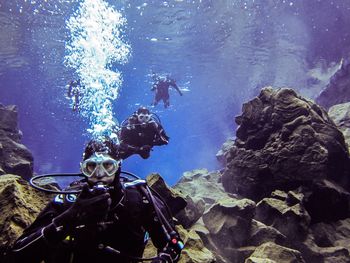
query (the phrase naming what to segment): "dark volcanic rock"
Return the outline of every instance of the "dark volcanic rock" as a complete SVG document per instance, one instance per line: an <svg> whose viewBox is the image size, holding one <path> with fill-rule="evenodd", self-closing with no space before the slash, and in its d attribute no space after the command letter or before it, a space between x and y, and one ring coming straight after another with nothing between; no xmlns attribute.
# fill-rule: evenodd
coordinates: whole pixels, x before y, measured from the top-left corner
<svg viewBox="0 0 350 263"><path fill-rule="evenodd" d="M350 101L350 59L342 59L341 64L339 69L331 78L329 83L316 100L316 102L327 109L334 105L339 104Z"/></svg>
<svg viewBox="0 0 350 263"><path fill-rule="evenodd" d="M285 263L305 263L304 259L299 251L277 245L276 244L271 242L267 242L256 248L254 252L249 258L245 260L245 263L260 263L264 262L268 263L269 262L274 263L272 262ZM270 260L265 260L268 259Z"/></svg>
<svg viewBox="0 0 350 263"><path fill-rule="evenodd" d="M8 106L6 107L0 104L0 174L4 174L6 173L19 175L28 180L32 176L33 170L33 156L29 151L24 145L20 144L21 134L18 128L17 121L17 108L14 106Z"/></svg>
<svg viewBox="0 0 350 263"><path fill-rule="evenodd" d="M288 204L287 200L283 201L278 199L270 198L265 198L257 204L255 219L269 226L271 226L290 239L295 241L298 240L304 240L307 234L311 219L309 215L302 205L301 203L290 205Z"/></svg>
<svg viewBox="0 0 350 263"><path fill-rule="evenodd" d="M310 185L316 180L327 179L336 182L345 188L349 190L349 156L344 137L324 110L315 104L299 96L291 89L280 89L264 88L259 96L244 104L241 116L236 117L236 122L240 125L237 131L235 145L230 150L226 168L223 174L222 181L224 188L229 192L239 194L257 201L266 196L270 196L271 192L277 189L287 191L292 190L302 185Z"/></svg>
<svg viewBox="0 0 350 263"><path fill-rule="evenodd" d="M183 195L167 186L167 184L165 183L163 178L158 174L153 173L155 174L148 175L146 179L147 183L156 193L160 195L160 196L168 206L174 216L186 207L187 204Z"/></svg>
<svg viewBox="0 0 350 263"><path fill-rule="evenodd" d="M315 182L310 188L304 188L303 191L305 197L302 202L305 208L311 216L312 223L323 222L333 222L339 220L344 219L350 216L349 212L350 210L350 193L345 190L340 186L327 180L320 180Z"/></svg>
<svg viewBox="0 0 350 263"><path fill-rule="evenodd" d="M220 183L221 175L219 172L209 172L205 169L197 169L189 172L185 172L179 181L173 188L186 196L185 200L187 201L187 207L175 217L187 228L191 226L204 214L205 210L207 210L220 199L225 199L230 197L230 194L226 193L223 188L222 184Z"/></svg>

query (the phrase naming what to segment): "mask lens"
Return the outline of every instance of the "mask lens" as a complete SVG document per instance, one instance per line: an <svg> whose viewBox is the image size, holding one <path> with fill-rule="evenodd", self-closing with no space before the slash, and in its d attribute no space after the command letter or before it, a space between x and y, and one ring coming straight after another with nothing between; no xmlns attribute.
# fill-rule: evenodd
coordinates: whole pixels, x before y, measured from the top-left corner
<svg viewBox="0 0 350 263"><path fill-rule="evenodd" d="M96 168L97 164L94 162L88 162L86 165L86 171L91 174Z"/></svg>
<svg viewBox="0 0 350 263"><path fill-rule="evenodd" d="M104 161L106 162L102 162L104 163L102 164L107 173L109 173L113 172L114 169L115 171L116 166L117 166L115 162L109 161Z"/></svg>

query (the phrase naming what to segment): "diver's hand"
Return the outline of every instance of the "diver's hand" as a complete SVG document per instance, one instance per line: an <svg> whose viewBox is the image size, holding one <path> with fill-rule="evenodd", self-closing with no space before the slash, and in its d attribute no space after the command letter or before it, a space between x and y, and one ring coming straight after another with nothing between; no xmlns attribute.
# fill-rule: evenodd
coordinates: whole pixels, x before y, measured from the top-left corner
<svg viewBox="0 0 350 263"><path fill-rule="evenodd" d="M78 197L71 207L53 220L54 224L58 226L62 226L66 228L71 228L77 226L91 223L95 223L104 219L108 213L111 202L110 195L108 192L90 192L88 185L84 185L83 189Z"/></svg>
<svg viewBox="0 0 350 263"><path fill-rule="evenodd" d="M140 147L138 152L140 156L144 159L145 159L149 158L151 149L152 149L152 146L148 145L143 145L145 146Z"/></svg>

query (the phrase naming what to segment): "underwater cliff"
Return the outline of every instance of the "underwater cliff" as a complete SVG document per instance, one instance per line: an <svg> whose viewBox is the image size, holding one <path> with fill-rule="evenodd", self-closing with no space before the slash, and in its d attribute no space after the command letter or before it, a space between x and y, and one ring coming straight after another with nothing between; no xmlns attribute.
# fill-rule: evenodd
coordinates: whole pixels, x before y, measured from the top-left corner
<svg viewBox="0 0 350 263"><path fill-rule="evenodd" d="M195 263L218 262L222 263L245 262L276 262L280 263L295 262L350 262L350 196L349 119L349 103L334 105L328 112L321 106L299 95L291 88L274 89L270 86L262 89L258 96L243 104L241 115L234 118L238 126L235 139L229 138L217 155L222 164L222 169L218 171L210 171L201 169L185 172L174 187L168 187L159 174L152 174L147 177L148 183L161 194L169 205L176 219L178 230L185 242L181 263ZM31 188L27 182L32 174L33 158L27 148L20 143L21 133L18 128L16 107L12 106L1 106L0 111L1 154L0 165L0 208L2 212L0 218L0 244L2 252L12 244L24 228L28 226L51 197ZM150 255L155 249L149 245L144 255ZM180 210L184 203L188 203L185 209Z"/></svg>

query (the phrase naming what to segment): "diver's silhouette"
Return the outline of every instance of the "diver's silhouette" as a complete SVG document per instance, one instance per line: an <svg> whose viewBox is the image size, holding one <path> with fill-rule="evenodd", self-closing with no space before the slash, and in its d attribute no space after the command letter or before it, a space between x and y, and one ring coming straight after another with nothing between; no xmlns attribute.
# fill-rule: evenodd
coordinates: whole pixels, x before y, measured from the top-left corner
<svg viewBox="0 0 350 263"><path fill-rule="evenodd" d="M152 86L151 91L155 91L155 95L154 100L152 104L154 106L156 106L160 100L163 100L164 106L166 108L170 106L169 95L169 88L171 87L177 90L178 92L181 96L183 95L179 88L178 87L175 80L169 77L169 75L165 75L163 76L153 73L152 78L154 82Z"/></svg>
<svg viewBox="0 0 350 263"><path fill-rule="evenodd" d="M68 85L67 95L68 97L73 99L73 103L72 110L74 111L78 111L79 109L79 104L81 93L81 88L80 79L76 80L72 80Z"/></svg>

